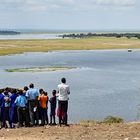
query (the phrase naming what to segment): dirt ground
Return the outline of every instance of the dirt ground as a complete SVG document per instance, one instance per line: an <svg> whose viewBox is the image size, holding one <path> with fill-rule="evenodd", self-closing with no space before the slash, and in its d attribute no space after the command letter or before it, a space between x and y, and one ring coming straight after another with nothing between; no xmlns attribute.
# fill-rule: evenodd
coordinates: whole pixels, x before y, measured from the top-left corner
<svg viewBox="0 0 140 140"><path fill-rule="evenodd" d="M69 127L65 126L61 126L61 127L57 125L55 126L49 126L47 125L42 127L26 128L22 128L6 129L4 128L0 130L0 140L140 140L140 122L132 122L134 123L115 124L81 124L70 125Z"/></svg>

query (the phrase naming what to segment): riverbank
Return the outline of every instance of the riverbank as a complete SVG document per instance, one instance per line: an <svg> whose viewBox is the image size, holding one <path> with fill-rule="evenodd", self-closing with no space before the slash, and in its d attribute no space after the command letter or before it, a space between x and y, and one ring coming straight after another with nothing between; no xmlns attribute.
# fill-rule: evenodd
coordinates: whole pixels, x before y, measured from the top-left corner
<svg viewBox="0 0 140 140"><path fill-rule="evenodd" d="M70 127L61 126L63 127L55 126L48 126L31 128L27 128L9 129L1 129L0 132L0 140L45 140L78 140L76 139L85 140L140 140L140 132L139 134L140 126L140 122L130 122L130 123L110 124L75 124L68 126Z"/></svg>
<svg viewBox="0 0 140 140"><path fill-rule="evenodd" d="M42 40L38 39L30 40L0 40L0 55L4 55L21 53L26 52L44 52L60 50L92 50L117 49L140 49L140 39L132 38L130 39L126 38L100 37L93 37L95 38L77 39L47 39Z"/></svg>

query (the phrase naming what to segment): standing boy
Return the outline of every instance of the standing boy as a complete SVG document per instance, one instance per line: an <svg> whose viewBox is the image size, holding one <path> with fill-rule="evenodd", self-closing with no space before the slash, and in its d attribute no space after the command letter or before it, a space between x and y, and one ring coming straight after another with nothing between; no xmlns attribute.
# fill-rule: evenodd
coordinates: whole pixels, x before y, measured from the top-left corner
<svg viewBox="0 0 140 140"><path fill-rule="evenodd" d="M12 89L12 93L11 91L12 95L10 97L11 102L10 105L9 113L10 121L10 127L13 128L14 127L13 124L14 123L18 122L17 121L17 108L14 102L15 102L15 101L17 97L17 93L16 89Z"/></svg>
<svg viewBox="0 0 140 140"><path fill-rule="evenodd" d="M3 127L7 128L10 127L10 122L9 111L11 99L10 98L11 93L9 92L9 88L5 88L5 91L3 92L4 98L4 104L3 117L2 116L3 120Z"/></svg>
<svg viewBox="0 0 140 140"><path fill-rule="evenodd" d="M20 95L16 98L15 103L17 107L18 121L19 125L18 123L18 127L22 127L23 126L23 122L25 119L25 125L26 127L29 126L29 122L27 114L26 106L27 102L27 100L25 96L23 96L23 91L21 90L19 90L18 94Z"/></svg>
<svg viewBox="0 0 140 140"><path fill-rule="evenodd" d="M56 110L56 90L53 90L52 92L52 96L49 101L50 103L50 125L52 125L52 117L53 119L53 125L56 125L55 118L55 116L56 112L55 114Z"/></svg>
<svg viewBox="0 0 140 140"><path fill-rule="evenodd" d="M3 124L3 118L4 104L4 96L1 92L0 94L0 128L2 128Z"/></svg>
<svg viewBox="0 0 140 140"><path fill-rule="evenodd" d="M47 106L48 96L45 95L45 91L41 91L40 96L38 98L40 106L41 114L41 125L45 125L46 116L46 112Z"/></svg>

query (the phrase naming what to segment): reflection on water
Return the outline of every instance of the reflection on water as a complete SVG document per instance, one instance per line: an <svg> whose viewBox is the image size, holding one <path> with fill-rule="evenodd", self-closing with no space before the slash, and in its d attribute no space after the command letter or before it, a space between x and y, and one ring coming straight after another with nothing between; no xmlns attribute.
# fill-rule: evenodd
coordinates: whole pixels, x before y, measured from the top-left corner
<svg viewBox="0 0 140 140"><path fill-rule="evenodd" d="M57 88L57 84L58 84L61 77L66 77L68 83L71 87L71 93L69 103L69 118L70 122L76 122L80 120L87 119L94 119L99 120L109 115L119 116L123 118L127 121L135 121L140 119L137 117L138 111L138 104L140 104L140 65L140 50L135 50L130 53L126 50L117 50L115 51L80 51L60 52L38 53L29 53L21 54L6 56L0 56L0 76L1 74L0 83L0 88L8 86L13 87L19 87L21 88L31 82L35 83L37 88L43 88L48 91L50 96L52 90ZM27 72L19 73L21 72L9 73L5 72L4 69L11 68L18 68L35 67L40 66L44 67L47 66L63 66L78 67L78 69L66 71L44 72L39 72L33 73Z"/></svg>

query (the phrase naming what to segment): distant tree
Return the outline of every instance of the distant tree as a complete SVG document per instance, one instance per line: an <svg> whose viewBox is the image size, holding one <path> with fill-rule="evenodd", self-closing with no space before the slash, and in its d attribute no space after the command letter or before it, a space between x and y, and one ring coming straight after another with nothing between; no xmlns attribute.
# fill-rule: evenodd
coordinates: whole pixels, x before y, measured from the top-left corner
<svg viewBox="0 0 140 140"><path fill-rule="evenodd" d="M132 37L129 35L125 36L129 39Z"/></svg>
<svg viewBox="0 0 140 140"><path fill-rule="evenodd" d="M136 37L138 38L139 39L140 39L140 35Z"/></svg>
<svg viewBox="0 0 140 140"><path fill-rule="evenodd" d="M121 38L121 36L122 35L118 34L117 33L116 38Z"/></svg>

